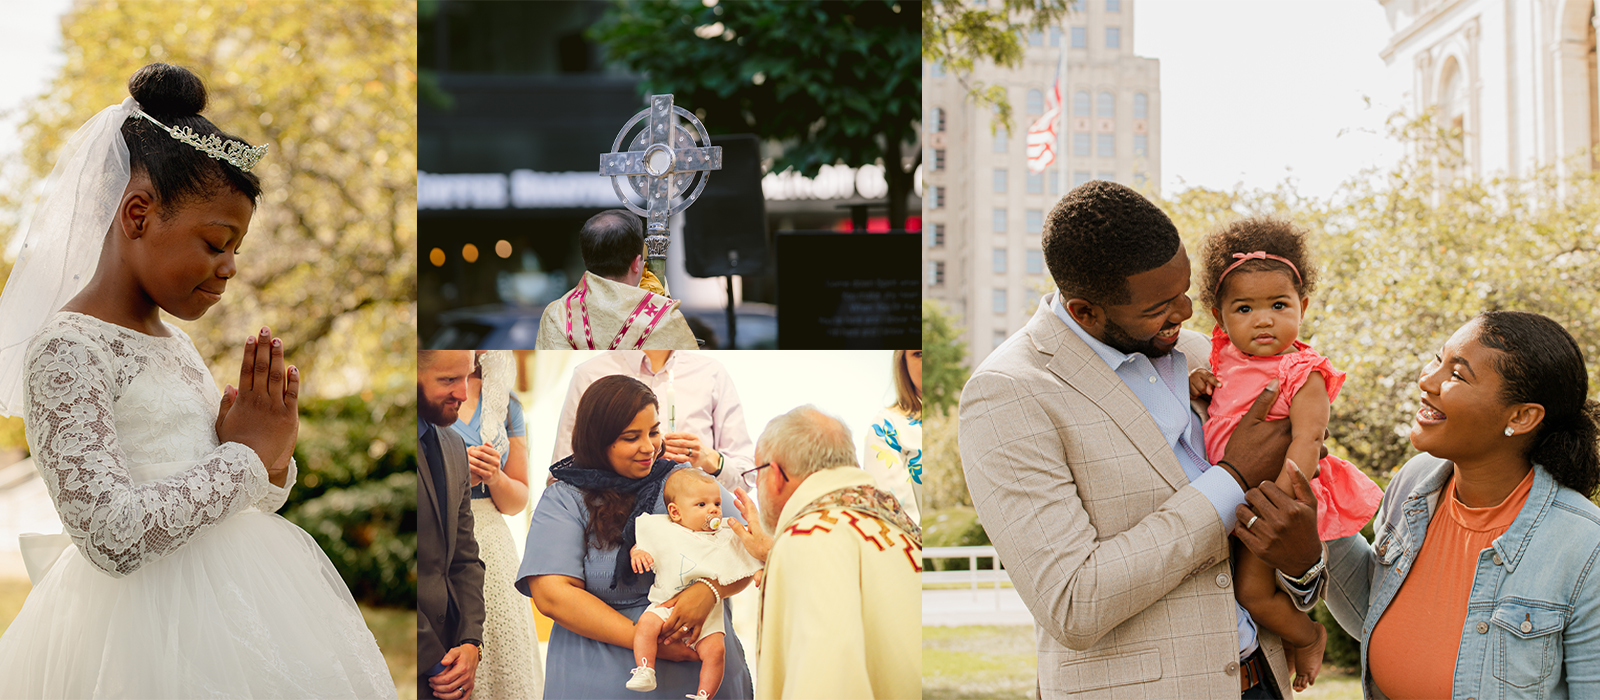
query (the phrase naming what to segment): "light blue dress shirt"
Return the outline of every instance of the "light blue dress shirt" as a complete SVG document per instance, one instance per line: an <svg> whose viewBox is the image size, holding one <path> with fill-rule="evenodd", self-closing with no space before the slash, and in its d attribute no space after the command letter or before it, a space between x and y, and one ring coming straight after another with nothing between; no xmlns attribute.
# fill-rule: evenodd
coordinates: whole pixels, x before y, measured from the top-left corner
<svg viewBox="0 0 1600 700"><path fill-rule="evenodd" d="M1153 359L1141 353L1127 354L1110 347L1084 331L1063 308L1058 293L1051 301L1051 311L1098 355L1136 396L1150 414L1178 460L1191 484L1207 498L1216 510L1226 532L1231 532L1237 524L1236 508L1245 503L1245 494L1235 479L1224 469L1215 469L1204 456L1205 450L1202 423L1190 406L1186 355L1176 348L1166 356ZM1247 611L1235 601L1241 660L1247 657L1257 649L1257 627Z"/></svg>

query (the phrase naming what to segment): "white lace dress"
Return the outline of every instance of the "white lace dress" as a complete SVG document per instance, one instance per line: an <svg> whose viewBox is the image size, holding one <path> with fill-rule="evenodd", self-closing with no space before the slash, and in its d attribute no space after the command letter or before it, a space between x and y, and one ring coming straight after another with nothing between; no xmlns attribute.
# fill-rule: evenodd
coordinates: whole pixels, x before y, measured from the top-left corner
<svg viewBox="0 0 1600 700"><path fill-rule="evenodd" d="M53 318L28 349L25 415L29 446L72 543L33 589L18 616L0 638L0 698L394 698L395 688L383 659L345 584L309 535L276 514L289 492L271 485L264 466L252 450L239 443L218 444L214 427L221 395L187 335L169 326L171 337L148 336L83 315L64 312Z"/></svg>

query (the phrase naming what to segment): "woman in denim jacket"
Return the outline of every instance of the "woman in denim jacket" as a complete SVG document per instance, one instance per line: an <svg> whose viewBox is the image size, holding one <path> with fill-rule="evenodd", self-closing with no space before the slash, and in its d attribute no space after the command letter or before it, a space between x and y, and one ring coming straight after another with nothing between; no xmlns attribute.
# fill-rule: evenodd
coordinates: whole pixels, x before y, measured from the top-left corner
<svg viewBox="0 0 1600 700"><path fill-rule="evenodd" d="M1358 535L1329 542L1327 604L1340 625L1362 642L1363 689L1368 698L1600 698L1600 509L1588 500L1600 485L1599 406L1587 398L1588 382L1582 355L1572 337L1557 323L1535 313L1491 312L1478 316L1454 334L1420 376L1421 404L1409 437L1421 454L1409 461L1392 479L1375 521L1375 547Z"/></svg>

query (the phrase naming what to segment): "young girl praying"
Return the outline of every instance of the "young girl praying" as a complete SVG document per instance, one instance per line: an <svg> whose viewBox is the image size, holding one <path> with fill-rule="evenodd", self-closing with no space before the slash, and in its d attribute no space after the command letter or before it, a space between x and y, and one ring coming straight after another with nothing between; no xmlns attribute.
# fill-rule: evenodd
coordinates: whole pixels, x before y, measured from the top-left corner
<svg viewBox="0 0 1600 700"><path fill-rule="evenodd" d="M20 255L0 302L0 413L23 416L32 455L66 532L37 564L27 601L0 639L0 697L121 698L391 698L396 690L383 657L338 572L308 533L276 514L295 483L300 371L285 362L286 344L265 326L243 338L236 385L219 393L210 371L185 332L162 317L196 320L227 295L241 294L233 279L262 184L251 171L268 150L221 131L201 114L208 98L202 81L187 69L159 63L142 67L129 82L130 98L95 115L67 144L25 236Z"/></svg>
<svg viewBox="0 0 1600 700"><path fill-rule="evenodd" d="M1211 370L1199 367L1190 374L1191 395L1211 394L1210 417L1203 428L1208 456L1212 462L1222 461L1229 438L1263 388L1275 378L1280 384L1280 394L1268 413L1268 420L1290 418L1293 438L1286 457L1307 477L1316 498L1319 536L1324 542L1358 532L1375 513L1383 494L1374 482L1349 462L1333 456L1319 458L1331 404L1347 376L1297 337L1317 277L1306 250L1305 233L1285 220L1259 217L1241 220L1209 234L1201 241L1201 301L1218 321L1212 335ZM1276 588L1273 569L1236 541L1233 550L1237 599L1257 624L1278 634L1290 647L1296 692L1315 682L1327 641L1327 631L1296 608L1287 594ZM1286 492L1291 492L1291 477L1286 468L1275 483Z"/></svg>

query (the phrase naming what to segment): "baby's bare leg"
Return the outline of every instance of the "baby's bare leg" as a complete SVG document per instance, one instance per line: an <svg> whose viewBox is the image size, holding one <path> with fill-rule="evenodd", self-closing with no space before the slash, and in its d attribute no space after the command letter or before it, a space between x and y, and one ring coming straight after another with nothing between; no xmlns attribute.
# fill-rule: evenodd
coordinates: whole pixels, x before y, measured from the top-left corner
<svg viewBox="0 0 1600 700"><path fill-rule="evenodd" d="M640 665L654 669L657 653L657 640L665 621L655 614L647 612L641 615L636 625L634 641L634 658L639 660Z"/></svg>
<svg viewBox="0 0 1600 700"><path fill-rule="evenodd" d="M725 649L724 644L724 633L718 632L707 636L698 641L694 647L701 660L702 666L699 678L699 690L709 698L715 697L720 687L724 674Z"/></svg>
<svg viewBox="0 0 1600 700"><path fill-rule="evenodd" d="M1258 558L1237 540L1232 540L1235 568L1236 599L1249 613L1258 626L1275 632L1291 646L1291 654L1296 672L1294 683L1297 690L1303 690L1314 681L1319 671L1326 642L1326 629L1295 607L1289 595L1277 588L1273 568Z"/></svg>

